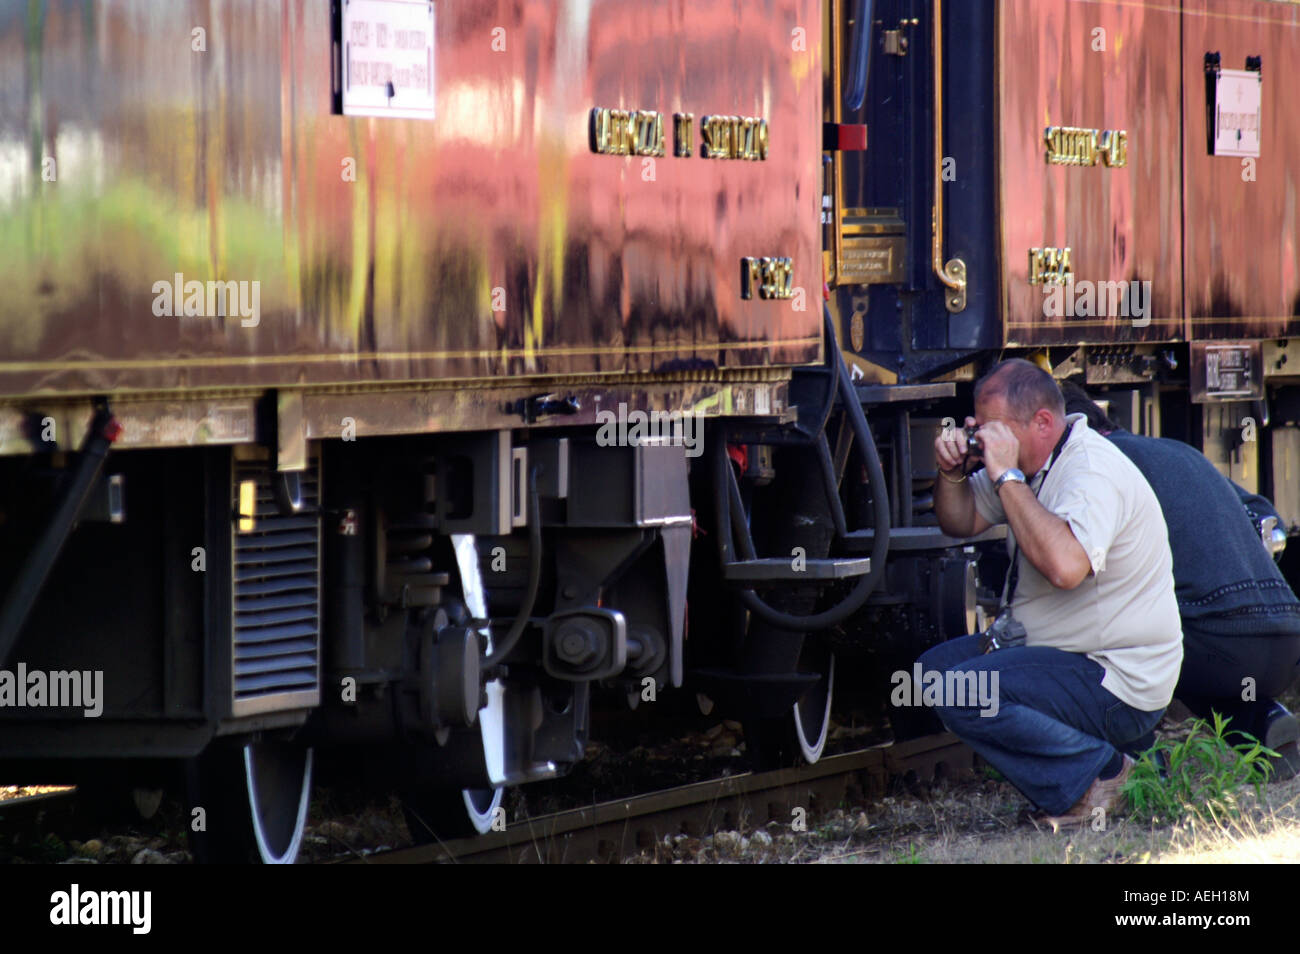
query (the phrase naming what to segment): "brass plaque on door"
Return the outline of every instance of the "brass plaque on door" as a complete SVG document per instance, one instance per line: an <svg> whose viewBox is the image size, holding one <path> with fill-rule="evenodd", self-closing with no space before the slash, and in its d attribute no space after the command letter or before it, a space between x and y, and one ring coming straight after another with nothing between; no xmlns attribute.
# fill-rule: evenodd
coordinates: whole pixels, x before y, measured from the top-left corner
<svg viewBox="0 0 1300 954"><path fill-rule="evenodd" d="M900 283L904 280L905 240L905 226L896 209L888 208L843 209L840 224L840 255L836 271L839 284L881 284Z"/></svg>

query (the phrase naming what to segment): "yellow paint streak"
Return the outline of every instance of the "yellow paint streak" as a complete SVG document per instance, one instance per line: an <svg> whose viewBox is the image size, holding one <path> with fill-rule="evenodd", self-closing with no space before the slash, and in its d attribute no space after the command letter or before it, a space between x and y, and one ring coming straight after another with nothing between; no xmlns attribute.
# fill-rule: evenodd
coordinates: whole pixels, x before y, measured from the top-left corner
<svg viewBox="0 0 1300 954"><path fill-rule="evenodd" d="M432 275L426 263L434 257L427 245L431 240L416 202L402 202L398 206L400 244L398 248L403 327L412 338L427 314L428 304L434 294L431 285ZM401 151L404 166L399 170L404 188L409 188L412 172L414 149L406 148Z"/></svg>
<svg viewBox="0 0 1300 954"><path fill-rule="evenodd" d="M349 184L352 190L352 240L351 259L352 271L348 299L343 313L345 322L344 333L350 340L357 340L363 320L368 277L369 235L369 221L368 170L365 165L365 146L357 132L362 123L349 122L349 137L352 155L356 157L356 181Z"/></svg>
<svg viewBox="0 0 1300 954"><path fill-rule="evenodd" d="M538 149L538 183L540 199L537 250L537 272L533 293L531 320L525 327L525 348L529 370L533 369L534 352L543 346L545 334L545 321L548 305L553 316L558 320L562 311L564 284L564 256L567 231L568 186L566 145L549 137L542 140Z"/></svg>

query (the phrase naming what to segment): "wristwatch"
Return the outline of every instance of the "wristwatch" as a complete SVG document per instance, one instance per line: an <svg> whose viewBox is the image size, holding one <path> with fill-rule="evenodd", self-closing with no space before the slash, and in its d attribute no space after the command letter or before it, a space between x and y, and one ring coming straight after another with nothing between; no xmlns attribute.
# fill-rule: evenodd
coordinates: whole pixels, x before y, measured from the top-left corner
<svg viewBox="0 0 1300 954"><path fill-rule="evenodd" d="M993 483L994 492L998 492L1005 483L1014 482L1026 483L1026 478L1022 471L1016 468L1009 468Z"/></svg>

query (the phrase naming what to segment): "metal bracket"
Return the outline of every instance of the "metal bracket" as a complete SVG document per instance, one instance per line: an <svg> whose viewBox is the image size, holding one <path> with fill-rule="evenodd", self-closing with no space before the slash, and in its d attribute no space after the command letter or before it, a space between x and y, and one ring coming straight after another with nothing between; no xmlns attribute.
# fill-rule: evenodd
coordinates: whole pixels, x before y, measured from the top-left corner
<svg viewBox="0 0 1300 954"><path fill-rule="evenodd" d="M903 19L899 21L898 29L886 30L882 32L884 52L888 55L906 56L909 43L908 38L904 35L906 30L910 26L919 26L919 18Z"/></svg>

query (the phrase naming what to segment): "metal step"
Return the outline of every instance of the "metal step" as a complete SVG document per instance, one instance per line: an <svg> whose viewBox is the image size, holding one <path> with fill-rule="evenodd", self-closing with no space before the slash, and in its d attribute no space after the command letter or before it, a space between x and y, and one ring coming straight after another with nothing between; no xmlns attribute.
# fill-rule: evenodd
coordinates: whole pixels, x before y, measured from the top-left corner
<svg viewBox="0 0 1300 954"><path fill-rule="evenodd" d="M862 576L870 573L871 563L870 558L846 558L806 559L796 569L792 558L781 557L729 562L723 565L724 578L729 581L742 583L765 582L779 582L798 583L844 579Z"/></svg>

